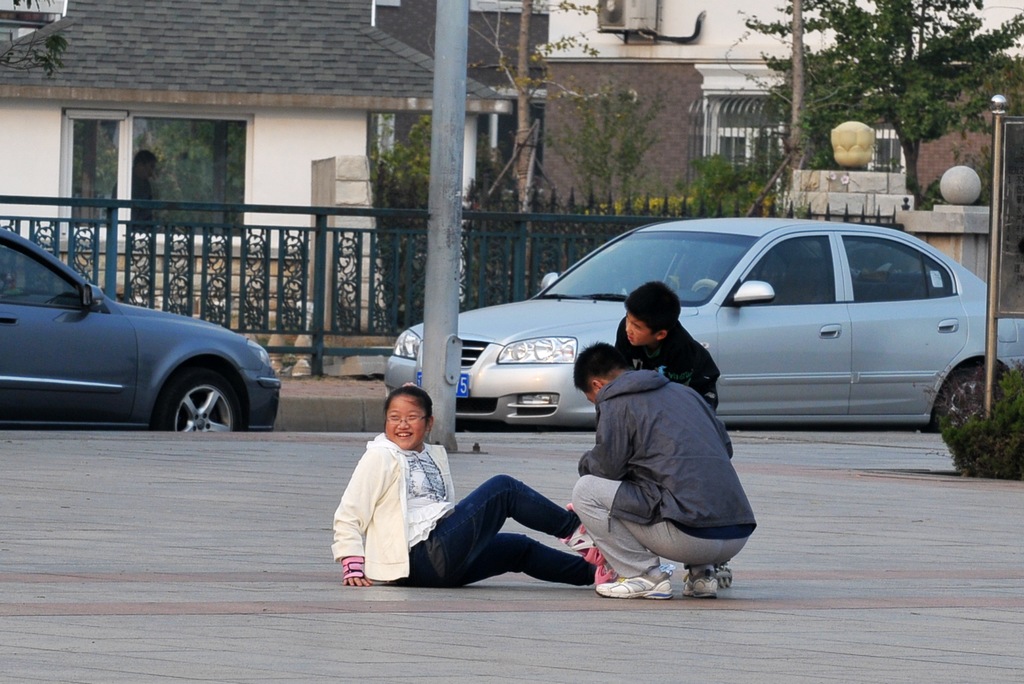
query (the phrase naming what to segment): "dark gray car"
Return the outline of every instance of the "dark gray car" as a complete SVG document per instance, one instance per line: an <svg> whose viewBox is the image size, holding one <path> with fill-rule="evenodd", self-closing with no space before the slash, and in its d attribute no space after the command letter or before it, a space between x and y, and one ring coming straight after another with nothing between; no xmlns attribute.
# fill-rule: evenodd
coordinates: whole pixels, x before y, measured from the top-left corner
<svg viewBox="0 0 1024 684"><path fill-rule="evenodd" d="M266 351L256 343L219 326L192 318L116 303L53 256L12 232L0 231L0 427L127 428L184 431L272 430L278 409L280 382L270 365Z"/></svg>

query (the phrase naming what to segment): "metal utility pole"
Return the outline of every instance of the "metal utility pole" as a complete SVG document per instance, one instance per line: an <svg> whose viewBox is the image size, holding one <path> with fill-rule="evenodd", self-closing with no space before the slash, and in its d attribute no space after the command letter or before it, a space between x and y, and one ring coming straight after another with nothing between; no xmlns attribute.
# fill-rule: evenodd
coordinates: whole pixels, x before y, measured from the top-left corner
<svg viewBox="0 0 1024 684"><path fill-rule="evenodd" d="M438 0L436 7L434 72L429 193L429 212L424 319L424 338L422 351L423 385L433 400L435 421L430 440L453 452L457 447L455 436L455 395L461 367L461 341L458 337L462 204L462 174L464 146L469 0Z"/></svg>

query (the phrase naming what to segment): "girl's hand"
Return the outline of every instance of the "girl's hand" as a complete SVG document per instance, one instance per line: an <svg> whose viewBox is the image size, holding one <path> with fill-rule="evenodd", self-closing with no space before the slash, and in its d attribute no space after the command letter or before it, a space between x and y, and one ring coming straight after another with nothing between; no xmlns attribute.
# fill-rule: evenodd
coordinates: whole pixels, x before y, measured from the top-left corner
<svg viewBox="0 0 1024 684"><path fill-rule="evenodd" d="M347 586L353 586L368 587L373 585L372 581L364 577L352 577L343 579L343 584Z"/></svg>
<svg viewBox="0 0 1024 684"><path fill-rule="evenodd" d="M366 578L363 570L365 558L361 556L351 556L340 559L343 569L343 584L349 586L372 586L372 582Z"/></svg>

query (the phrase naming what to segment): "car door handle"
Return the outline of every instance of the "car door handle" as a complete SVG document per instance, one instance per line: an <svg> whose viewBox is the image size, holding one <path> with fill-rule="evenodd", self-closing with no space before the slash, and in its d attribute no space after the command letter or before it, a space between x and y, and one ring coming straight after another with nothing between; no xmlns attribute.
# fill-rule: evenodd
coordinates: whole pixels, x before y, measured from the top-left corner
<svg viewBox="0 0 1024 684"><path fill-rule="evenodd" d="M819 336L823 339L834 339L840 337L842 328L841 324L830 324L822 327L819 332Z"/></svg>
<svg viewBox="0 0 1024 684"><path fill-rule="evenodd" d="M938 327L938 333L954 333L958 331L959 327L959 323L958 319L946 319L939 322Z"/></svg>
<svg viewBox="0 0 1024 684"><path fill-rule="evenodd" d="M16 325L18 321L17 317L5 316L0 316L0 325Z"/></svg>

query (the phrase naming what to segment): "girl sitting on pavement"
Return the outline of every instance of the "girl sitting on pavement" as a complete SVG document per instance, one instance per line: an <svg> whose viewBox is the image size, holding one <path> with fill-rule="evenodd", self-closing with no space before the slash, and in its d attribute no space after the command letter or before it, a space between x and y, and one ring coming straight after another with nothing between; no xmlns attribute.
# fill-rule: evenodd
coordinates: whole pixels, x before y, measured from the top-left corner
<svg viewBox="0 0 1024 684"><path fill-rule="evenodd" d="M422 388L409 385L394 389L385 400L385 432L369 442L352 475L335 514L333 556L343 566L343 583L349 586L370 587L376 580L410 586L441 587L462 586L508 572L521 572L539 580L583 586L595 583L595 566L577 554L563 552L521 534L499 532L509 517L529 528L559 538L600 566L604 563L574 511L562 508L511 476L499 475L491 478L458 503L454 503L454 489L445 448L424 443L433 425L432 400Z"/></svg>

